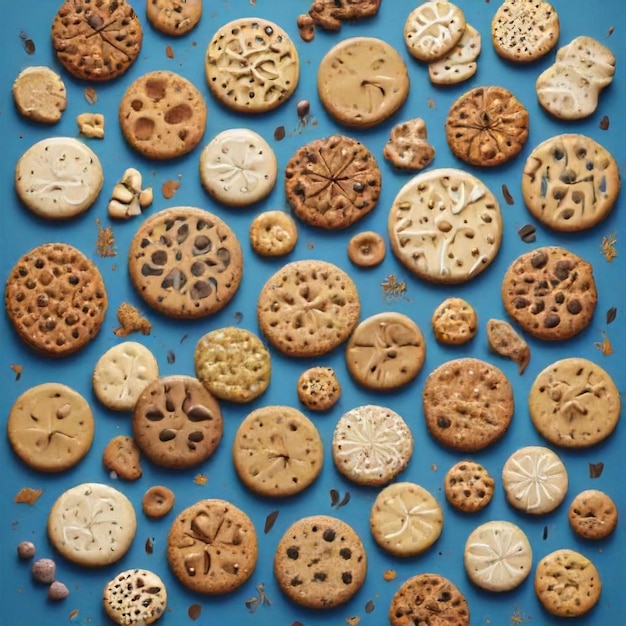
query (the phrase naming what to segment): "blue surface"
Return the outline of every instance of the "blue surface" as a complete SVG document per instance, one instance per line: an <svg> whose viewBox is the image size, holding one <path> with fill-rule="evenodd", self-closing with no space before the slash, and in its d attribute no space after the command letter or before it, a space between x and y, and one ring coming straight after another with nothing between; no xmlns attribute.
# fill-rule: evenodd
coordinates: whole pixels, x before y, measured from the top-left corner
<svg viewBox="0 0 626 626"><path fill-rule="evenodd" d="M169 594L169 610L159 623L164 626L193 623L186 613L190 604L199 603L204 611L197 623L261 624L339 626L350 616L360 616L362 626L386 624L390 598L407 577L422 572L437 572L452 579L469 598L472 626L528 623L544 626L564 623L546 614L535 597L531 576L517 591L499 595L478 591L466 578L462 563L463 545L475 525L500 517L521 525L532 543L535 563L550 551L567 546L588 555L598 567L603 581L603 595L593 613L568 623L589 626L626 624L626 599L622 584L626 536L624 521L610 539L593 544L575 538L567 523L567 506L576 493L587 488L600 488L612 495L626 521L624 481L624 424L606 442L585 451L558 451L568 468L570 485L566 502L552 514L536 518L517 513L506 504L499 477L504 460L521 445L545 444L529 422L527 392L538 371L559 358L579 355L595 361L610 372L623 393L626 310L623 193L610 217L592 230L576 235L559 235L537 225L537 245L562 244L593 263L599 294L597 313L589 328L574 340L551 345L530 339L532 360L521 378L515 364L487 352L485 325L489 317L506 317L499 296L501 278L510 262L532 246L520 242L516 229L532 220L521 199L520 180L523 161L536 144L561 132L580 132L594 137L623 164L626 90L626 8L621 0L553 0L561 20L561 45L580 35L590 35L610 46L618 60L614 83L602 94L596 114L578 123L558 122L539 109L534 90L535 79L555 54L528 66L508 64L499 58L491 46L490 23L498 1L457 0L468 20L483 34L483 48L476 75L467 83L444 89L430 85L426 68L408 55L402 40L403 22L417 1L385 0L377 18L344 26L340 34L318 32L313 44L300 41L295 17L309 7L309 0L205 0L205 13L199 26L182 39L168 39L153 31L145 18L143 2L134 2L144 26L144 45L137 61L124 76L108 84L95 84L99 101L91 107L82 95L85 85L64 73L51 52L49 30L59 3L51 0L21 0L3 13L0 28L2 56L0 103L2 218L0 255L2 282L20 255L43 242L61 241L76 245L99 265L108 288L110 305L101 334L80 354L55 362L34 355L15 337L4 315L0 317L0 399L4 419L16 397L35 384L56 381L71 385L89 400L96 416L96 439L87 457L74 469L60 475L44 475L29 470L15 457L5 437L0 437L0 557L3 606L0 625L107 624L101 605L102 586L122 568L149 567L165 579ZM223 404L225 435L216 454L199 468L173 474L143 461L144 476L134 484L111 480L101 463L102 450L114 434L131 434L130 416L109 412L98 403L90 388L91 371L99 356L115 343L116 308L124 300L136 303L154 324L151 336L132 335L155 352L163 374L193 374L193 351L197 340L209 330L235 323L258 333L254 306L261 285L285 260L327 258L348 271L355 279L362 297L362 318L381 311L398 310L411 316L424 331L428 352L424 368L413 384L394 394L371 394L351 383L341 349L317 359L292 361L272 351L273 377L268 391L251 406ZM424 118L437 155L432 167L462 167L479 176L501 201L505 238L496 260L481 276L465 285L445 287L427 284L410 275L389 253L383 264L371 270L357 271L346 258L347 240L359 230L372 229L385 235L388 208L410 174L396 173L381 156L391 125L416 116ZM174 322L150 311L133 291L126 272L126 251L139 220L113 224L118 256L104 259L95 255L96 217L108 226L106 207L111 189L127 167L136 166L156 192L149 214L173 205L197 205L222 216L238 234L245 252L244 277L237 295L221 313L197 322ZM431 491L445 509L443 535L427 553L404 561L384 554L369 537L368 516L377 491L352 485L335 471L329 452L334 425L342 412L364 403L386 404L404 416L415 434L415 453L402 479L415 481ZM282 167L301 144L338 131L363 141L377 157L384 177L380 205L358 225L339 233L320 232L300 223L300 242L288 259L261 261L251 252L246 233L253 216L266 209L287 209L282 183ZM497 492L490 506L472 517L456 513L445 501L442 484L446 469L462 457L437 445L427 434L421 409L421 392L426 375L445 360L463 356L482 357L503 369L515 387L516 409L511 429L498 444L471 457L485 465L497 479ZM282 403L298 406L294 383L302 370L315 363L333 366L344 388L341 401L329 414L309 414L319 427L326 449L326 463L318 482L298 497L277 501L254 497L239 484L229 457L238 422L254 407ZM170 575L165 556L166 536L173 515L151 522L139 510L144 489L157 482L169 485L176 493L175 513L202 498L218 497L232 500L252 517L260 538L258 567L248 584L225 597L202 597L186 590ZM277 21L295 40L301 59L301 80L291 100L271 113L256 117L239 116L220 107L210 94L204 79L203 55L211 35L226 21L254 14ZM312 612L297 607L282 596L273 579L272 560L276 544L287 527L300 516L319 513L336 515L353 525L364 540L370 559L366 583L349 604L329 612ZM86 140L103 162L106 183L96 204L80 218L59 225L34 218L20 203L13 190L13 169L24 149L50 134L77 136L75 115L90 110L106 115L106 140ZM341 128L326 115L316 94L316 72L320 59L341 37L375 35L395 45L408 65L411 82L410 98L390 122L366 132ZM117 124L117 104L126 87L140 74L165 68L184 74L200 88L209 106L207 133L199 148L180 160L162 163L145 160L126 147ZM132 549L117 565L86 571L56 556L44 533L48 509L61 492L82 481L99 481L120 487L138 507L138 532ZM451 103L469 87L494 84L511 89L530 111L530 137L521 155L505 166L486 171L468 168L454 158L445 143L444 120ZM268 199L248 209L230 209L214 204L201 187L197 168L201 149L216 133L234 126L250 126L274 146L281 170L278 184ZM9 89L19 70L34 64L50 65L62 73L68 89L68 107L60 123L53 127L28 123L16 114ZM481 326L477 338L467 346L447 349L436 343L429 326L432 312L441 300L455 294L475 305ZM39 556L56 557L59 577L72 593L64 603L48 603L45 589L31 582L29 565L16 559L16 544L26 539L36 542ZM391 273L408 284L405 296L386 301L380 285ZM610 265L599 250L602 237L616 230L619 255ZM24 485L44 489L34 506L13 503L14 496ZM271 603L250 612L245 604L262 582ZM315 120L300 128L295 104L308 98ZM181 187L169 202L159 193L163 181L179 178ZM352 493L348 506L331 508L329 489ZM596 347L605 330L615 352L606 358ZM268 534L262 532L267 514L278 509L277 522ZM601 478L590 479L588 463L605 463ZM19 33L35 41L35 54L27 55ZM506 184L516 202L511 207L503 201L501 185ZM618 307L617 320L608 326L604 315L610 307ZM280 143L273 139L274 128L283 125L287 135ZM198 470L209 477L205 487L192 482ZM393 568L399 576L385 583L382 573ZM22 377L16 382L11 364L23 365ZM611 120L608 131L598 124L605 114ZM146 539L153 538L154 554L145 552ZM166 44L171 44L175 58L166 58ZM367 601L374 601L374 611L365 613Z"/></svg>

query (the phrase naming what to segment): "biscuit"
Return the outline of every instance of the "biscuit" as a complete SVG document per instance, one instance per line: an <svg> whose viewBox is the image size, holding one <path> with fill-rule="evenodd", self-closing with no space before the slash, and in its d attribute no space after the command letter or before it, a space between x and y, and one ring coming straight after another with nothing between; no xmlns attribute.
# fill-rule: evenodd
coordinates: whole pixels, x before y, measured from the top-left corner
<svg viewBox="0 0 626 626"><path fill-rule="evenodd" d="M76 120L79 133L85 137L99 139L104 139L105 131L104 127L105 123L105 118L103 114L87 112L77 115Z"/></svg>
<svg viewBox="0 0 626 626"><path fill-rule="evenodd" d="M299 401L309 410L318 411L328 411L336 404L341 395L341 386L337 378L334 370L330 367L317 366L309 368L300 374L297 383L297 393Z"/></svg>
<svg viewBox="0 0 626 626"><path fill-rule="evenodd" d="M383 148L383 156L397 168L403 170L422 170L431 163L435 155L435 151L433 147L427 140L426 124L422 118L416 118L396 125L391 129L389 139Z"/></svg>
<svg viewBox="0 0 626 626"><path fill-rule="evenodd" d="M358 20L369 17L375 16L380 8L381 0L349 0L346 2L338 2L335 0L313 0L310 8L308 14L315 24L326 30L332 31L336 31L340 30L342 22Z"/></svg>
<svg viewBox="0 0 626 626"><path fill-rule="evenodd" d="M200 20L202 15L202 0L146 0L146 15L149 21L155 29L167 35L174 36L181 36L186 34L196 27Z"/></svg>
<svg viewBox="0 0 626 626"><path fill-rule="evenodd" d="M30 66L21 71L13 83L12 92L15 105L21 116L34 121L47 124L54 124L59 121L67 105L67 94L65 85L61 77L49 67L43 66Z"/></svg>
<svg viewBox="0 0 626 626"><path fill-rule="evenodd" d="M124 480L133 481L139 479L142 475L142 470L140 464L140 450L132 437L121 435L113 437L106 446L103 453L103 464L105 468L115 473L116 476Z"/></svg>
<svg viewBox="0 0 626 626"><path fill-rule="evenodd" d="M103 593L103 604L105 612L112 621L121 626L140 623L151 624L158 620L166 610L167 604L167 592L164 584L160 577L149 570L137 569L122 571L105 585Z"/></svg>
<svg viewBox="0 0 626 626"><path fill-rule="evenodd" d="M495 489L495 481L489 473L482 465L470 460L463 460L452 466L446 474L444 481L444 490L447 501L456 509L467 513L473 513L481 510L491 502Z"/></svg>
<svg viewBox="0 0 626 626"><path fill-rule="evenodd" d="M569 507L568 514L568 521L573 531L579 536L585 539L596 540L605 539L613 533L618 523L618 510L613 500L605 493L598 490L586 490L576 495Z"/></svg>
<svg viewBox="0 0 626 626"><path fill-rule="evenodd" d="M439 304L433 313L431 323L436 340L441 343L449 345L461 345L470 341L475 336L478 329L478 321L475 309L466 301L460 298L447 298Z"/></svg>
<svg viewBox="0 0 626 626"><path fill-rule="evenodd" d="M275 210L262 212L255 217L250 224L249 235L251 247L256 254L263 257L275 257L288 255L295 247L298 239L298 230L294 219L284 211Z"/></svg>
<svg viewBox="0 0 626 626"><path fill-rule="evenodd" d="M377 233L373 231L363 231L353 236L348 243L348 256L351 262L358 267L365 268L369 268L379 265L384 260L386 253L386 247L384 239Z"/></svg>
<svg viewBox="0 0 626 626"><path fill-rule="evenodd" d="M448 53L438 60L430 62L428 66L429 78L432 84L447 86L457 84L472 77L477 71L477 59L481 51L481 35L472 25L466 24L461 38L454 47Z"/></svg>
<svg viewBox="0 0 626 626"><path fill-rule="evenodd" d="M515 330L508 322L502 320L490 319L487 324L487 338L490 349L501 356L510 359L518 364L518 369L520 376L524 372L530 360L530 349L527 343Z"/></svg>
<svg viewBox="0 0 626 626"><path fill-rule="evenodd" d="M159 485L155 485L146 490L142 498L142 510L146 516L157 519L166 516L172 510L175 500L175 495L172 490L165 486Z"/></svg>

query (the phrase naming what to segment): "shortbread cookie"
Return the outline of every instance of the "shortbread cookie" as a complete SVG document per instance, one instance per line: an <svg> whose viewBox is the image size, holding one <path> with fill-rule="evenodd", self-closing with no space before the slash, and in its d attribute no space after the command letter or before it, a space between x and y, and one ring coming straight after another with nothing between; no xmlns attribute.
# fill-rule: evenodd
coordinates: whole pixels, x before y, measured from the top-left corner
<svg viewBox="0 0 626 626"><path fill-rule="evenodd" d="M132 569L121 572L105 585L103 596L103 604L105 612L112 621L121 626L137 624L152 624L162 616L167 606L167 592L164 584L160 577L151 571L142 569Z"/></svg>
<svg viewBox="0 0 626 626"><path fill-rule="evenodd" d="M14 102L19 113L24 117L37 122L49 124L54 124L59 121L67 105L67 94L65 85L61 77L49 67L43 66L30 66L21 71L13 83L12 91Z"/></svg>
<svg viewBox="0 0 626 626"><path fill-rule="evenodd" d="M596 540L604 539L613 533L618 523L618 510L613 500L604 492L597 490L586 490L576 495L569 508L568 515L569 524L574 532L579 536L585 539Z"/></svg>
<svg viewBox="0 0 626 626"><path fill-rule="evenodd" d="M554 362L539 373L532 385L529 395L529 411L532 422L542 436L555 445L574 448L585 448L596 444L609 437L617 425L621 410L620 392L608 372L595 363L579 357L571 357Z"/></svg>
<svg viewBox="0 0 626 626"><path fill-rule="evenodd" d="M142 498L142 511L149 517L157 519L163 517L169 513L173 507L175 500L175 495L172 490L165 486L159 485L155 485L146 490Z"/></svg>
<svg viewBox="0 0 626 626"><path fill-rule="evenodd" d="M351 138L340 135L335 135L315 140L299 148L287 164L285 171L285 190L289 203L298 217L310 225L330 230L346 228L350 226L373 210L379 199L381 187L381 173L373 155L363 144Z"/></svg>
<svg viewBox="0 0 626 626"><path fill-rule="evenodd" d="M515 330L508 322L502 320L490 319L487 324L487 338L490 349L501 356L510 359L518 364L518 369L520 376L524 372L530 360L530 349L527 343Z"/></svg>
<svg viewBox="0 0 626 626"><path fill-rule="evenodd" d="M7 314L20 338L33 349L46 355L56 357L65 356L81 349L97 335L103 322L108 302L104 282L96 265L73 246L63 243L49 243L38 246L20 258L8 276L5 289L5 303Z"/></svg>
<svg viewBox="0 0 626 626"><path fill-rule="evenodd" d="M423 408L428 430L437 441L449 448L463 452L474 452L493 444L503 436L509 427L514 411L513 389L503 372L487 362L473 358L460 358L443 363L428 376L423 389Z"/></svg>
<svg viewBox="0 0 626 626"><path fill-rule="evenodd" d="M267 281L260 292L257 305L257 317L261 332L274 347L286 355L298 357L320 356L331 351L346 340L358 322L360 311L359 294L353 281L343 270L331 263L319 260L303 260L292 262L284 266Z"/></svg>
<svg viewBox="0 0 626 626"><path fill-rule="evenodd" d="M597 302L597 294L592 265L580 257L564 248L554 246L538 248L520 256L510 265L503 278L501 293L505 310L526 332L539 339L554 341L568 339L582 332L591 322Z"/></svg>
<svg viewBox="0 0 626 626"><path fill-rule="evenodd" d="M313 0L308 12L315 25L319 26L325 30L334 31L340 30L342 22L347 21L359 20L365 18L375 16L380 8L381 0L347 0L347 2L338 2L335 0Z"/></svg>
<svg viewBox="0 0 626 626"><path fill-rule="evenodd" d="M393 115L404 104L409 92L409 79L407 67L398 52L389 43L373 37L355 37L340 41L327 53L319 64L317 76L317 89L322 104L331 117L349 127L368 128L381 123Z"/></svg>
<svg viewBox="0 0 626 626"><path fill-rule="evenodd" d="M452 297L454 298L448 298L441 302L434 311L431 319L431 323L436 340L441 343L449 345L461 345L470 341L475 336L478 329L478 321L475 309L466 301L460 298Z"/></svg>
<svg viewBox="0 0 626 626"><path fill-rule="evenodd" d="M7 423L7 435L12 448L17 455L24 463L37 470L47 472L58 472L66 470L75 465L84 458L92 445L95 427L93 415L88 403L82 395L65 385L58 383L45 383L30 388L18 397L9 411Z"/></svg>
<svg viewBox="0 0 626 626"><path fill-rule="evenodd" d="M140 463L140 450L132 437L121 435L113 437L106 446L103 453L103 464L105 468L115 473L117 477L125 480L132 481L139 479L142 475L142 471Z"/></svg>
<svg viewBox="0 0 626 626"><path fill-rule="evenodd" d="M502 220L498 201L488 188L478 179L471 174L457 169L446 168L426 171L412 178L397 194L389 213L388 222L388 232L393 252L406 267L419 277L432 282L449 284L465 282L482 272L494 259L499 249L502 237Z"/></svg>
<svg viewBox="0 0 626 626"><path fill-rule="evenodd" d="M458 98L450 108L446 121L446 137L448 145L455 156L468 164L483 167L491 167L501 165L513 158L521 151L527 141L529 129L529 115L523 104L507 89L497 86L475 87Z"/></svg>
<svg viewBox="0 0 626 626"><path fill-rule="evenodd" d="M223 431L223 420L218 402L196 378L183 375L171 375L158 378L146 387L136 403L133 416L133 430L135 439L142 452L154 463L161 466L174 469L191 467L203 462L211 456L216 449L221 439Z"/></svg>
<svg viewBox="0 0 626 626"><path fill-rule="evenodd" d="M197 146L204 135L207 116L207 107L199 90L187 79L171 71L153 71L139 77L128 87L119 104L118 118L123 135L130 146L145 157L160 160L171 159L187 154Z"/></svg>
<svg viewBox="0 0 626 626"><path fill-rule="evenodd" d="M273 497L285 497L299 493L312 484L320 474L323 463L323 444L316 426L306 416L296 409L288 406L265 406L251 412L240 424L236 432L232 450L234 466L239 477L248 488L259 495Z"/></svg>
<svg viewBox="0 0 626 626"><path fill-rule="evenodd" d="M394 126L391 130L389 139L383 148L383 156L397 168L403 170L422 170L431 163L435 155L435 151L433 147L427 140L426 124L422 118L415 118Z"/></svg>
<svg viewBox="0 0 626 626"><path fill-rule="evenodd" d="M351 481L359 484L373 486L387 484L406 468L413 452L413 438L410 428L401 416L393 410L378 405L363 405L350 410L339 419L334 430L332 445L333 460L338 471Z"/></svg>
<svg viewBox="0 0 626 626"><path fill-rule="evenodd" d="M104 179L102 167L97 155L83 143L71 137L53 137L39 141L26 150L17 162L15 173L15 187L18 195L26 207L35 214L46 219L59 220L71 218L82 213L91 207L100 193Z"/></svg>
<svg viewBox="0 0 626 626"><path fill-rule="evenodd" d="M408 482L399 482L387 486L378 493L370 512L370 528L374 539L385 551L397 556L406 557L420 554L432 546L440 536L443 525L443 511L433 495L420 485Z"/></svg>
<svg viewBox="0 0 626 626"><path fill-rule="evenodd" d="M600 599L602 585L599 573L593 563L585 556L575 551L568 549L559 549L542 558L536 567L534 584L536 595L543 607L551 614L561 617L579 617L592 609Z"/></svg>
<svg viewBox="0 0 626 626"><path fill-rule="evenodd" d="M565 232L579 231L591 228L608 216L619 194L621 185L620 176L616 160L608 151L590 137L577 134L566 134L553 137L541 143L529 156L524 167L521 187L524 201L531 214L542 223L555 230Z"/></svg>
<svg viewBox="0 0 626 626"><path fill-rule="evenodd" d="M348 341L345 354L347 368L356 382L369 389L384 390L393 390L408 384L418 375L422 368L426 355L426 344L419 326L410 318L402 313L390 311L373 315L364 320L355 328Z"/></svg>
<svg viewBox="0 0 626 626"><path fill-rule="evenodd" d="M144 221L135 234L129 248L129 271L132 283L139 294L149 305L165 315L176 318L197 318L213 314L228 304L239 287L243 269L243 260L241 247L234 233L224 221L209 212L194 207L175 207L160 211Z"/></svg>
<svg viewBox="0 0 626 626"><path fill-rule="evenodd" d="M186 587L196 592L211 595L221 594L233 591L245 583L251 576L255 568L258 556L258 544L256 531L252 521L246 513L229 502L218 499L208 499L199 501L182 511L173 522L168 535L167 546L167 556L170 568L178 580Z"/></svg>
<svg viewBox="0 0 626 626"><path fill-rule="evenodd" d="M355 265L362 268L369 268L380 264L384 260L386 253L386 247L384 239L377 233L373 231L363 231L353 236L348 243L348 256L351 262Z"/></svg>
<svg viewBox="0 0 626 626"><path fill-rule="evenodd" d="M555 510L564 500L568 486L568 477L566 469L563 463L556 453L547 448L539 446L527 446L517 450L508 458L503 467L502 474L502 481L507 500L516 509L534 515L541 515Z"/></svg>
<svg viewBox="0 0 626 626"><path fill-rule="evenodd" d="M477 71L477 59L481 51L481 35L472 25L466 24L462 37L452 49L445 56L428 64L429 79L433 84L447 86L457 84L471 78Z"/></svg>
<svg viewBox="0 0 626 626"><path fill-rule="evenodd" d="M146 0L146 16L154 28L167 35L176 36L181 36L192 30L200 21L202 14L202 0Z"/></svg>
<svg viewBox="0 0 626 626"><path fill-rule="evenodd" d="M288 255L295 247L298 239L298 229L295 221L287 212L275 210L273 211L266 211L257 215L250 224L249 232L250 244L255 253L263 257L275 257Z"/></svg>
<svg viewBox="0 0 626 626"><path fill-rule="evenodd" d="M299 401L309 410L318 411L328 411L336 404L341 395L341 386L337 378L334 370L330 367L317 366L305 370L299 377L297 383L297 393Z"/></svg>
<svg viewBox="0 0 626 626"><path fill-rule="evenodd" d="M125 0L101 0L94 2L87 0L65 0L56 14L52 27L52 44L58 59L68 72L77 78L92 81L104 81L116 78L128 70L140 52L143 36L141 24L132 6Z"/></svg>
<svg viewBox="0 0 626 626"><path fill-rule="evenodd" d="M532 548L526 535L520 527L508 521L499 520L485 523L477 527L469 536L466 542L464 552L464 562L465 570L470 580L479 587L488 591L499 592L509 591L520 586L531 572L532 564Z"/></svg>
<svg viewBox="0 0 626 626"><path fill-rule="evenodd" d="M285 31L275 23L262 18L251 17L234 20L220 27L208 44L205 60L205 68L208 85L215 98L223 105L238 112L261 113L274 109L279 106L291 96L298 84L300 67L297 49Z"/></svg>
<svg viewBox="0 0 626 626"><path fill-rule="evenodd" d="M491 502L495 489L495 480L483 466L473 461L463 460L452 466L446 474L444 482L444 490L446 498L450 504L458 510L469 513L473 513L483 509Z"/></svg>
<svg viewBox="0 0 626 626"><path fill-rule="evenodd" d="M349 601L364 583L367 571L367 556L361 539L353 528L341 520L330 516L317 515L298 519L285 533L279 542L274 559L274 574L280 588L291 600L300 605L315 609L324 609L336 607Z"/></svg>
<svg viewBox="0 0 626 626"><path fill-rule="evenodd" d="M69 489L60 495L53 505L48 516L47 529L48 537L53 547L63 556L74 563L88 567L99 567L109 565L118 561L127 553L135 536L137 523L134 509L132 503L123 493L108 485L97 483L83 483Z"/></svg>

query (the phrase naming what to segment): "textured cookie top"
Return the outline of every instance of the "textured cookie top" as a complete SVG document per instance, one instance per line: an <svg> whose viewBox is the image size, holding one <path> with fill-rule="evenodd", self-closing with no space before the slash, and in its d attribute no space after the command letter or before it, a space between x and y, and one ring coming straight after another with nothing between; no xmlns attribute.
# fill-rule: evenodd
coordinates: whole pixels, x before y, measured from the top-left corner
<svg viewBox="0 0 626 626"><path fill-rule="evenodd" d="M476 61L481 51L481 35L472 25L466 24L462 37L452 49L445 56L428 64L429 79L433 84L442 85L452 85L469 79L476 73L478 65Z"/></svg>
<svg viewBox="0 0 626 626"><path fill-rule="evenodd" d="M15 104L20 114L27 118L41 123L54 124L59 121L67 105L67 94L65 85L61 77L49 67L43 66L31 66L23 69L16 78L13 84L12 91Z"/></svg>
<svg viewBox="0 0 626 626"><path fill-rule="evenodd" d="M202 16L203 4L202 0L146 0L146 15L153 27L167 35L176 36L181 36L192 30L199 22Z"/></svg>
<svg viewBox="0 0 626 626"><path fill-rule="evenodd" d="M349 0L346 2L337 2L337 0L313 0L310 8L308 14L313 20L315 24L326 30L335 31L340 30L342 21L351 21L371 17L377 14L382 0Z"/></svg>

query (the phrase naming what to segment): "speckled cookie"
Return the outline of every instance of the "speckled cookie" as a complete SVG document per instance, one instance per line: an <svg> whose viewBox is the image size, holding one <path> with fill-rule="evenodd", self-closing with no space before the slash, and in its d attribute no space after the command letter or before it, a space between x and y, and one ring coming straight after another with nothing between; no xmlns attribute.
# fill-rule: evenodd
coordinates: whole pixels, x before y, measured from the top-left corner
<svg viewBox="0 0 626 626"><path fill-rule="evenodd" d="M483 509L491 502L495 489L495 481L486 469L478 463L470 460L462 460L452 466L446 474L444 481L444 490L446 498L451 505L458 510L469 513L473 513Z"/></svg>
<svg viewBox="0 0 626 626"><path fill-rule="evenodd" d="M48 124L54 124L59 121L67 105L67 94L65 85L61 77L49 67L43 66L29 66L21 71L13 83L12 92L16 108L22 117L38 122Z"/></svg>
<svg viewBox="0 0 626 626"><path fill-rule="evenodd" d="M319 366L306 369L299 377L297 383L297 393L299 401L309 410L318 411L328 411L337 403L341 395L341 386L333 368Z"/></svg>
<svg viewBox="0 0 626 626"><path fill-rule="evenodd" d="M165 585L159 576L149 570L139 569L122 571L105 585L103 593L103 604L105 612L112 621L121 626L126 626L136 624L152 624L162 616L167 606L167 593Z"/></svg>
<svg viewBox="0 0 626 626"><path fill-rule="evenodd" d="M429 79L433 84L446 86L454 85L469 79L476 73L478 65L476 61L481 51L481 35L472 25L466 24L462 37L452 49L445 56L428 64Z"/></svg>
<svg viewBox="0 0 626 626"><path fill-rule="evenodd" d="M187 33L197 26L202 16L202 0L146 0L146 16L154 28L167 35L174 36L181 36Z"/></svg>
<svg viewBox="0 0 626 626"><path fill-rule="evenodd" d="M571 503L568 512L568 521L573 531L579 536L585 539L596 540L604 539L613 533L618 524L618 510L616 505L609 495L599 490L591 489L578 493Z"/></svg>
<svg viewBox="0 0 626 626"><path fill-rule="evenodd" d="M288 255L295 247L298 239L298 229L295 221L287 212L277 210L263 212L257 215L250 224L249 232L250 244L255 253L262 257L276 257Z"/></svg>
<svg viewBox="0 0 626 626"><path fill-rule="evenodd" d="M478 329L478 321L475 309L466 301L460 298L453 297L446 299L439 304L433 313L431 323L436 340L441 343L449 345L461 345L470 341L475 336Z"/></svg>
<svg viewBox="0 0 626 626"><path fill-rule="evenodd" d="M116 476L124 480L133 481L139 479L142 475L142 471L140 463L140 450L133 438L125 435L117 435L112 438L105 447L103 454L103 464L106 469L115 473Z"/></svg>

